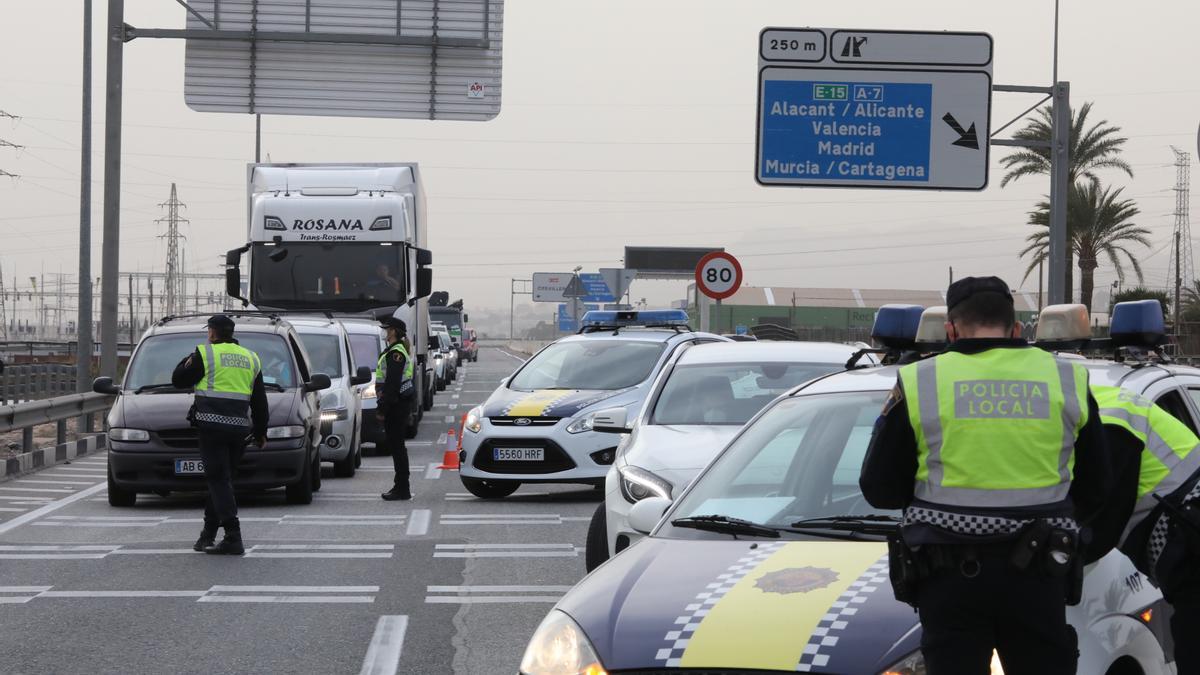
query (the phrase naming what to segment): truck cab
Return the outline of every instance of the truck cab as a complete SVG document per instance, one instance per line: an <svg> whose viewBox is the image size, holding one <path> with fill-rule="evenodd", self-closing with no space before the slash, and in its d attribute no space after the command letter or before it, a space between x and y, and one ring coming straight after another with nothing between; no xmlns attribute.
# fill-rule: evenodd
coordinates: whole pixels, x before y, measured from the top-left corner
<svg viewBox="0 0 1200 675"><path fill-rule="evenodd" d="M432 254L424 248L427 236L425 196L416 164L248 164L248 243L226 254L226 288L229 295L261 310L304 313L352 314L375 318L391 313L406 322L413 345L418 395L414 401L413 420L417 419L423 403L423 383L431 366L426 342ZM249 273L244 284L240 267L243 254L248 257Z"/></svg>

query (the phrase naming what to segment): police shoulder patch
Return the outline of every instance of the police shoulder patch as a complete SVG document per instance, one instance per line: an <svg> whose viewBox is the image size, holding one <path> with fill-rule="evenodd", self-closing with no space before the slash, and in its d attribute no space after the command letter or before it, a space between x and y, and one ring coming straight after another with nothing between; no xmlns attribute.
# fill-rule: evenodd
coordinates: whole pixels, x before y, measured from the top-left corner
<svg viewBox="0 0 1200 675"><path fill-rule="evenodd" d="M393 352L391 357L393 361L397 362L401 362L403 360L403 356L398 352Z"/></svg>
<svg viewBox="0 0 1200 675"><path fill-rule="evenodd" d="M885 402L880 415L887 415L899 402L903 400L903 391L898 382L889 393L889 395Z"/></svg>

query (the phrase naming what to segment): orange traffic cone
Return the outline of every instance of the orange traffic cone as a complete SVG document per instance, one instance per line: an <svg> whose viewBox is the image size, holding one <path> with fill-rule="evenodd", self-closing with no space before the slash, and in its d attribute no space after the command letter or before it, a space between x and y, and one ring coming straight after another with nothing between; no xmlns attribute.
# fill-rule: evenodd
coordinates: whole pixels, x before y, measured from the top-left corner
<svg viewBox="0 0 1200 675"><path fill-rule="evenodd" d="M457 433L452 427L447 434L447 445L444 454L443 462L438 468L444 470L458 470L460 467L458 450Z"/></svg>

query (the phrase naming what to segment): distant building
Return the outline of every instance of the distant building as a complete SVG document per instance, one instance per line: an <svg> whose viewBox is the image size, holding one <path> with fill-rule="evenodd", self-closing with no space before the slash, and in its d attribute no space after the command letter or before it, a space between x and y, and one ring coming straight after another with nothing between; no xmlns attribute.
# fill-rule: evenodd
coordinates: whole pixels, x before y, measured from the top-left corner
<svg viewBox="0 0 1200 675"><path fill-rule="evenodd" d="M722 301L719 307L712 301L701 295L698 310L695 290L693 284L689 289L688 311L694 323L707 326L708 330L720 333L733 333L766 323L789 327L808 339L845 341L866 339L877 309L885 304L914 304L927 307L945 304L944 291L887 289L805 288L773 287L742 287L735 295ZM1038 310L1037 294L1018 292L1014 297L1018 320L1028 322L1036 318ZM707 323L701 320L701 314L707 314Z"/></svg>

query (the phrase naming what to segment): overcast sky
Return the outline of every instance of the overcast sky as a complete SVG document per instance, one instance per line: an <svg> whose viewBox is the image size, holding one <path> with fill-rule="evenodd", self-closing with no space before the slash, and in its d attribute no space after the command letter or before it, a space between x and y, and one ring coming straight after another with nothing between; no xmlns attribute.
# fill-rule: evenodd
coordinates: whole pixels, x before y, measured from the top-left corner
<svg viewBox="0 0 1200 675"><path fill-rule="evenodd" d="M1002 3L872 0L820 3L809 0L507 0L504 21L503 109L497 120L482 123L287 117L264 117L263 153L275 161L417 161L425 171L436 283L476 307L506 307L510 280L537 272L619 266L624 245L722 245L741 258L749 285L942 289L950 264L957 274L999 274L1016 287L1025 267L1016 255L1030 230L1025 215L1049 182L1037 177L1000 189L999 151L992 154L991 187L981 193L763 188L753 178L758 31L766 25L987 31L995 37L995 82L1046 86L1051 79L1053 1L1012 0ZM1062 1L1060 78L1071 82L1072 104L1095 100L1094 115L1124 127L1136 179L1105 175L1137 200L1155 243L1142 254L1148 285L1166 285L1174 176L1172 143L1195 155L1200 88L1195 72L1200 43L1193 38L1200 15L1193 2ZM121 270L162 270L165 256L159 207L174 180L187 207L187 262L191 271L217 272L217 255L246 241L244 164L253 159L253 117L193 112L183 104L183 41L137 39L125 48L125 136ZM75 0L3 0L0 4L0 109L23 118L14 124L0 118L0 139L26 146L22 152L0 147L0 168L23 177L0 180L0 261L6 279L45 272L76 271L80 116L81 1ZM105 4L96 0L94 85L96 97L94 264L99 274ZM140 27L182 27L186 12L172 0L127 0L127 22ZM633 294L660 304L685 295L683 283L636 282ZM1028 95L995 94L993 129L1037 100ZM1103 266L1097 274L1097 291L1106 291L1113 271Z"/></svg>

